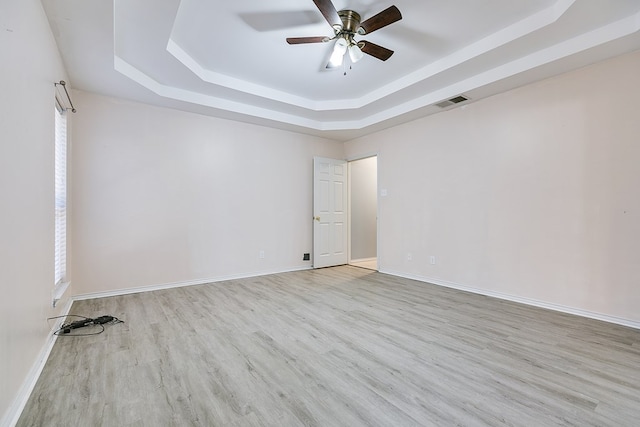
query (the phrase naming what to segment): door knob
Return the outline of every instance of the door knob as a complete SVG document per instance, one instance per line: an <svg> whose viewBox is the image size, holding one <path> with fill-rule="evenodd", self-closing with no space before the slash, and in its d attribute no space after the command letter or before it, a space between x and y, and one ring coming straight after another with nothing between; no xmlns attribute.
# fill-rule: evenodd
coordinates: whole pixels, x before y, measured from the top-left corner
<svg viewBox="0 0 640 427"><path fill-rule="evenodd" d="M320 217L318 216L314 216L314 220L318 221L319 222L320 221Z"/></svg>

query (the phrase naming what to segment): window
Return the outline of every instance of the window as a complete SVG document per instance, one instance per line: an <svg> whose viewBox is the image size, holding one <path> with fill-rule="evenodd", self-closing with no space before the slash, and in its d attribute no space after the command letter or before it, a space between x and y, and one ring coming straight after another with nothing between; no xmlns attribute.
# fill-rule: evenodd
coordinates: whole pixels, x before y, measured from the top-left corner
<svg viewBox="0 0 640 427"><path fill-rule="evenodd" d="M56 101L55 116L55 146L54 150L55 156L55 278L54 283L56 287L60 287L66 278L66 234L67 229L66 224L67 200L67 132L66 134L67 123L66 110Z"/></svg>

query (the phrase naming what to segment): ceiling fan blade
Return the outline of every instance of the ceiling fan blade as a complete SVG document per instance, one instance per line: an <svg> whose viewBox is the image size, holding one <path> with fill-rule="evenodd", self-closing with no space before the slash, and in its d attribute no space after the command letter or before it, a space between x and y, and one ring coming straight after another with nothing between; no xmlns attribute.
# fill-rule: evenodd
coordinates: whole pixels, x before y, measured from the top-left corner
<svg viewBox="0 0 640 427"><path fill-rule="evenodd" d="M396 6L390 6L390 7L375 15L361 23L359 28L358 33L362 35L370 33L402 19L402 16L399 10Z"/></svg>
<svg viewBox="0 0 640 427"><path fill-rule="evenodd" d="M338 26L341 28L343 24L341 19L338 14L331 0L313 0L316 5L327 21L332 27Z"/></svg>
<svg viewBox="0 0 640 427"><path fill-rule="evenodd" d="M315 43L326 42L330 40L330 38L325 36L315 36L313 37L297 37L287 38L286 40L288 44L296 44Z"/></svg>
<svg viewBox="0 0 640 427"><path fill-rule="evenodd" d="M363 52L383 61L385 61L393 55L394 51L388 49L370 42L365 41L361 41L357 44Z"/></svg>

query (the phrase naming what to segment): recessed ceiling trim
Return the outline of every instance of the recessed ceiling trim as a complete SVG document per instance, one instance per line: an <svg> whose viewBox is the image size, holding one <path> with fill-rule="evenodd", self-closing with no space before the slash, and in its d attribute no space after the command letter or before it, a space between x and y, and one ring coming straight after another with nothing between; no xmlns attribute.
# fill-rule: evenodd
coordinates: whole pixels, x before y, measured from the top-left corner
<svg viewBox="0 0 640 427"><path fill-rule="evenodd" d="M161 84L119 57L114 55L114 67L119 72L160 96L172 99L219 109L321 131L350 130L359 130L422 108L431 106L435 103L461 93L467 93L475 89L527 71L531 69L589 49L620 38L640 32L640 11L634 15L627 17L515 60L457 82L424 95L396 105L358 120L330 121L322 121L305 118L298 115L281 112L216 97Z"/></svg>
<svg viewBox="0 0 640 427"><path fill-rule="evenodd" d="M207 69L199 63L180 46L174 40L170 38L167 45L166 50L201 80L214 85L223 86L233 90L272 100L277 101L311 110L317 110L316 102L309 99L297 96L289 93L239 79Z"/></svg>
<svg viewBox="0 0 640 427"><path fill-rule="evenodd" d="M173 38L173 31L165 49L202 81L240 92L291 105L313 111L331 111L356 110L378 101L384 98L481 55L491 51L556 22L577 0L557 0L551 6L512 24L490 35L420 69L375 90L366 95L359 98L316 101L222 74L206 68L184 50Z"/></svg>
<svg viewBox="0 0 640 427"><path fill-rule="evenodd" d="M472 59L541 29L555 23L577 0L558 0L552 6L513 24L459 50L395 81L391 86L382 88L379 92L384 91L386 96L443 72Z"/></svg>
<svg viewBox="0 0 640 427"><path fill-rule="evenodd" d="M321 122L304 118L299 116L280 112L265 108L257 107L253 105L233 101L201 93L162 84L155 80L126 61L118 56L114 56L114 69L147 89L160 96L171 99L228 111L241 114L280 122L318 130L322 130Z"/></svg>

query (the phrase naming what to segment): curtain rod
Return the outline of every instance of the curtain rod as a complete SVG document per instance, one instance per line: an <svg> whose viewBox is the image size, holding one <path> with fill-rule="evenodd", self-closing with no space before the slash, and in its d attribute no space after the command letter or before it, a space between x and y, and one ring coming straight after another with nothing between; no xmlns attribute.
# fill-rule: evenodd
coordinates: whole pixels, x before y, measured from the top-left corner
<svg viewBox="0 0 640 427"><path fill-rule="evenodd" d="M60 85L63 87L65 93L71 107L71 109L72 113L76 113L76 109L74 107L69 94L66 88L66 83L64 80L60 80L60 82L58 83L54 83L55 86Z"/></svg>

